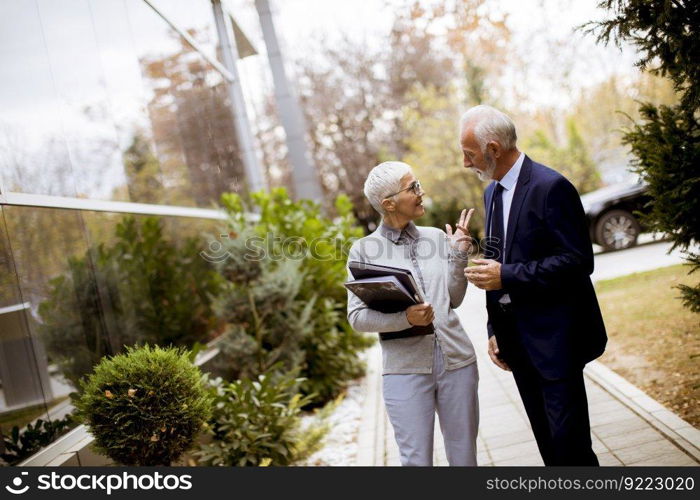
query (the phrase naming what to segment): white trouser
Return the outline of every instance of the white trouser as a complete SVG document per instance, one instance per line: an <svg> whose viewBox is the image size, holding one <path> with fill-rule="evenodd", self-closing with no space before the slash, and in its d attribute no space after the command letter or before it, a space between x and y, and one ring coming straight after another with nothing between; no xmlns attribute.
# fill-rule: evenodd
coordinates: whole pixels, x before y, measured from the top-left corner
<svg viewBox="0 0 700 500"><path fill-rule="evenodd" d="M437 410L447 458L450 466L476 466L476 442L479 418L479 411L477 390L479 376L476 362L464 367L453 370L445 370L442 352L436 340L432 374L388 374L383 376L384 401L390 421L393 427L403 466L431 466L433 461L434 419Z"/></svg>

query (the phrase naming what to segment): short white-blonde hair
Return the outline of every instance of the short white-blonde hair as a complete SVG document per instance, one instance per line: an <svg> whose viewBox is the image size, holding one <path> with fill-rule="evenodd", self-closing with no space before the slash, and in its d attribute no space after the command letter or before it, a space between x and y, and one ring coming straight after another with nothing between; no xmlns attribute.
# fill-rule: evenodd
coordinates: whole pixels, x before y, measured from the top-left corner
<svg viewBox="0 0 700 500"><path fill-rule="evenodd" d="M386 215L386 212L381 203L385 199L390 195L401 190L401 179L406 175L412 172L411 168L407 163L396 161L388 161L375 166L369 173L364 185L364 194L374 208L382 215Z"/></svg>
<svg viewBox="0 0 700 500"><path fill-rule="evenodd" d="M462 135L467 127L473 126L474 136L481 149L482 153L485 152L486 146L489 142L494 141L498 143L506 150L511 150L516 147L517 135L515 126L512 120L504 113L488 105L478 105L467 110L462 116L460 120L460 132Z"/></svg>

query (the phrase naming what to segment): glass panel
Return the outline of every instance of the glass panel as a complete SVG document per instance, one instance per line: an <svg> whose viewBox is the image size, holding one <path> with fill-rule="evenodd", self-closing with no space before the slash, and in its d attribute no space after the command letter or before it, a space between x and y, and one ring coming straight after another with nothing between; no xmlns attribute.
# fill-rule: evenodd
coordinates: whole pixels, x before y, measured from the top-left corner
<svg viewBox="0 0 700 500"><path fill-rule="evenodd" d="M242 162L237 147L224 79L150 8L140 0L78 0L26 2L15 0L0 4L0 164L7 189L11 191L176 205L209 206L225 191L240 190L243 182ZM203 2L203 7L193 3L193 24L204 39L212 40L209 2Z"/></svg>
<svg viewBox="0 0 700 500"><path fill-rule="evenodd" d="M37 418L60 419L72 410L68 396L103 356L121 352L125 346L145 343L191 347L195 342L206 343L220 332L210 300L218 291L219 278L200 253L207 250L210 236L217 237L222 221L174 217L129 216L120 214L26 207L3 206L2 216L7 225L7 236L0 230L0 296L4 302L0 308L0 374L3 384L0 402L0 427L7 436L13 424L23 426ZM35 385L33 393L27 385Z"/></svg>
<svg viewBox="0 0 700 500"><path fill-rule="evenodd" d="M0 434L11 435L12 425L22 425L26 422L22 418L26 407L42 407L44 402L40 387L23 383L35 373L33 359L27 359L26 342L29 337L26 326L26 306L23 302L17 286L17 278L14 268L11 250L5 229L4 215L0 206ZM14 364L19 354L22 358L22 367Z"/></svg>
<svg viewBox="0 0 700 500"><path fill-rule="evenodd" d="M181 30L185 31L196 40L199 45L209 57L219 60L217 56L218 39L212 6L210 0L152 0L152 4L164 15Z"/></svg>
<svg viewBox="0 0 700 500"><path fill-rule="evenodd" d="M244 185L244 169L236 138L227 90L222 76L201 57L146 5L139 1L133 0L128 3L134 38L145 85L148 89L148 108L165 182L172 187L168 193L169 198L181 197L190 198L196 206L208 206L217 201L221 193L228 191L240 192ZM183 28L195 28L189 33L200 42L209 43L214 39L209 2L188 3L184 13L193 12L193 21L184 23L186 16L178 14L178 19L183 21Z"/></svg>
<svg viewBox="0 0 700 500"><path fill-rule="evenodd" d="M0 2L0 171L7 190L67 196L76 196L76 189L63 127L65 108L56 92L52 76L52 71L42 31L42 22L35 2L13 0Z"/></svg>
<svg viewBox="0 0 700 500"><path fill-rule="evenodd" d="M14 425L21 429L37 419L50 420L60 419L72 410L68 395L75 387L63 376L60 361L53 350L57 344L64 353L80 347L80 343L71 343L64 335L63 327L79 331L78 339L83 340L86 326L83 322L76 300L61 300L60 305L48 311L44 303L54 301L60 289L66 297L73 297L90 291L73 286L70 280L65 279L67 262L71 255L84 250L85 244L81 231L80 214L41 209L10 207L5 206L2 210L7 229L4 250L6 266L14 264L20 292L18 301L0 310L0 374L3 384L3 399L0 411L0 428L9 436ZM29 456L10 447L5 452L5 461L14 464ZM10 248L12 262L8 262L7 253ZM47 324L52 326L53 330L47 330Z"/></svg>
<svg viewBox="0 0 700 500"><path fill-rule="evenodd" d="M207 239L202 233L215 234L221 222L216 221L170 217L127 216L119 214L19 207L6 207L8 226L23 300L29 303L51 360L58 364L65 378L74 384L104 355L121 351L123 347L144 341L191 346L195 335L187 332L187 325L161 323L163 315L178 302L180 320L194 316L191 293L210 278L210 265L198 254L207 248ZM183 334L160 334L162 328ZM207 335L196 340L207 341Z"/></svg>
<svg viewBox="0 0 700 500"><path fill-rule="evenodd" d="M11 306L22 302L17 285L17 280L9 242L6 231L4 217L3 207L0 205L0 308Z"/></svg>
<svg viewBox="0 0 700 500"><path fill-rule="evenodd" d="M274 94L274 87L265 44L259 17L254 3L247 0L227 0L228 11L234 15L236 24L253 46L258 55L245 57L239 46L239 52L243 58L239 60L238 67L243 92L248 114L256 141L256 149L260 152L261 164L265 169L267 178L271 188L280 186L290 188L290 169L285 133L280 120ZM270 2L278 38L285 61L289 63L294 53L285 46L281 26L281 21L276 10L277 2ZM294 92L295 80L292 65L286 63L286 72Z"/></svg>
<svg viewBox="0 0 700 500"><path fill-rule="evenodd" d="M63 111L62 124L70 151L78 196L92 198L128 200L128 196L117 187L126 183L122 164L120 143L112 103L109 98L107 85L108 77L103 68L114 63L104 57L97 39L100 33L98 26L93 23L92 5L98 3L84 0L70 0L58 2L50 0L38 0L38 4L42 23L42 34L50 60L51 76L57 94L61 100ZM115 30L119 30L122 24L123 15L114 15ZM104 7L115 11L116 1L100 2ZM115 82L119 86L121 78Z"/></svg>
<svg viewBox="0 0 700 500"><path fill-rule="evenodd" d="M170 217L130 216L106 213L85 213L85 219L89 229L94 250L93 259L102 301L104 321L114 350L121 350L123 346L146 342L150 344L192 346L195 342L206 343L217 333L209 294L215 293L218 279L213 272L211 264L200 256L200 252L206 250L208 239L203 233L215 234L222 222L217 221Z"/></svg>

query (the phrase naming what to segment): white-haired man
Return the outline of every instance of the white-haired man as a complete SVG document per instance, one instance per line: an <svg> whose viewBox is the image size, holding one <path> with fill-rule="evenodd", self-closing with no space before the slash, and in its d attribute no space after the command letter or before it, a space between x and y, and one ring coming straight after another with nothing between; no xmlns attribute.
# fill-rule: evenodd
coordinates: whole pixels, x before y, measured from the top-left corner
<svg viewBox="0 0 700 500"><path fill-rule="evenodd" d="M472 284L487 291L489 354L494 363L503 369L512 371L545 465L599 465L592 449L587 401L583 377L583 366L603 353L607 338L604 325L590 277L593 267L593 254L588 228L579 195L573 185L559 173L533 161L518 150L516 128L508 116L492 107L481 105L470 109L462 116L460 139L465 168L473 170L484 180L492 181L484 195L486 218L486 259L472 261L477 265L465 269L465 274Z"/></svg>
<svg viewBox="0 0 700 500"><path fill-rule="evenodd" d="M348 292L348 321L358 331L379 332L383 358L383 397L400 452L401 464L407 466L432 466L434 418L437 410L444 440L446 454L450 465L475 466L478 423L478 374L474 349L454 310L463 301L467 284L462 270L467 263L470 240L467 227L473 210L463 211L453 234L450 224L446 225L447 234L438 228L416 226L413 221L426 213L422 203L423 190L407 164L399 162L385 162L372 169L365 183L364 192L371 204L382 216L382 223L373 233L355 242L349 251L350 260L410 269L427 301L396 313L384 313L370 309L353 292ZM408 336L402 333L414 326L426 326L433 323L434 333Z"/></svg>

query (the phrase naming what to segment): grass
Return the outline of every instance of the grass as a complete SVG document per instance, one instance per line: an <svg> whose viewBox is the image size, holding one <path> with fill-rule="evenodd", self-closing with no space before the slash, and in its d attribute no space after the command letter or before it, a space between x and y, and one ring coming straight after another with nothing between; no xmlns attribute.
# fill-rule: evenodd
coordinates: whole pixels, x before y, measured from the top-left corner
<svg viewBox="0 0 700 500"><path fill-rule="evenodd" d="M681 305L680 292L675 286L679 284L696 285L700 280L700 273L688 275L689 266L677 265L596 283L597 294L602 310L609 338L607 350L599 360L621 375L696 427L700 427L700 406L698 402L700 394L700 314L692 313Z"/></svg>

